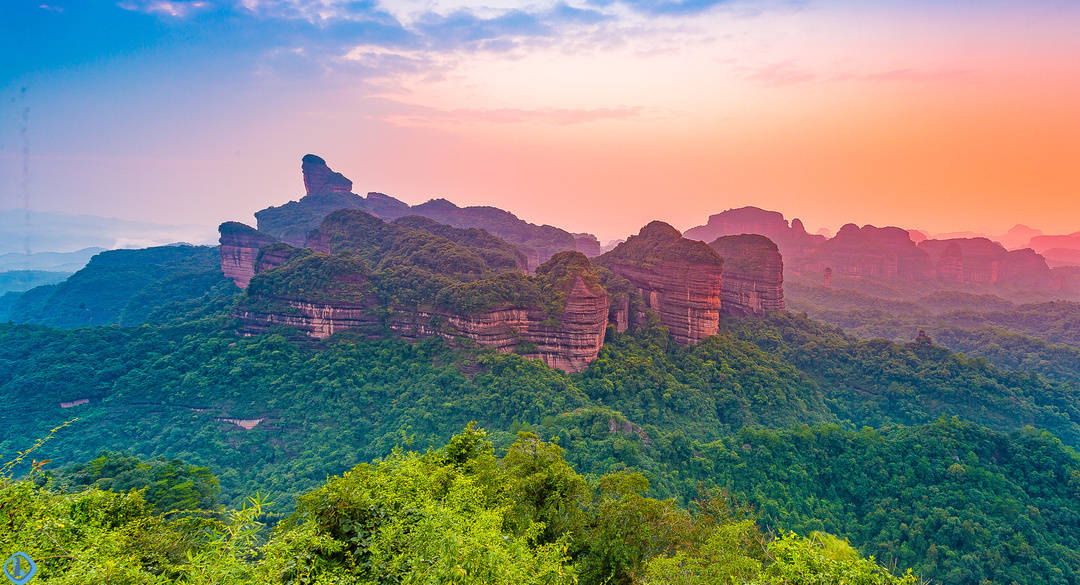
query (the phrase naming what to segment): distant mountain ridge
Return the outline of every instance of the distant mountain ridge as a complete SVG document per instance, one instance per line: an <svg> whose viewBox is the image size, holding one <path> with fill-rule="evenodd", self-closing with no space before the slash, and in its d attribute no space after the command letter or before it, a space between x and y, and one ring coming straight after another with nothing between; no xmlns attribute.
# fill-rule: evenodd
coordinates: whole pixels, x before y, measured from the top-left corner
<svg viewBox="0 0 1080 585"><path fill-rule="evenodd" d="M309 232L317 228L325 216L340 209L357 209L389 221L411 215L426 217L447 225L459 228L480 228L515 245L527 255L528 270L533 270L557 253L568 250L577 250L589 256L597 256L601 250L598 240L590 234L574 234L551 225L537 225L522 220L512 213L490 206L460 207L444 198L433 199L419 205L411 206L393 197L381 193L369 192L366 197L352 193L352 181L329 168L323 158L310 154L303 156L301 166L306 192L301 199L255 212L258 230L293 246L303 246Z"/></svg>
<svg viewBox="0 0 1080 585"><path fill-rule="evenodd" d="M841 277L933 283L937 286L974 285L1079 294L1072 272L1062 269L1074 261L1080 263L1080 233L1063 236L1044 236L1040 231L1024 226L1016 226L1000 238L1010 243L1030 239L1031 247L1011 249L997 241L974 234L969 237L930 238L923 232L895 227L846 224L831 238L808 234L799 219L787 221L781 213L753 207L742 207L710 216L707 223L687 230L686 237L707 241L723 236L758 234L773 240L779 247L788 269L809 278L817 278L828 286L832 279Z"/></svg>
<svg viewBox="0 0 1080 585"><path fill-rule="evenodd" d="M719 239L711 246L686 238L672 226L657 220L591 262L577 247L600 251L599 242L589 234L570 234L555 227L530 225L508 212L492 207L461 208L441 198L413 207L379 193L364 198L351 193L352 181L328 168L321 157L305 155L301 167L307 195L300 200L256 213L259 229L229 221L219 226L222 273L246 292L233 309L242 335L257 335L277 326L291 326L308 337L325 338L347 329L377 338L389 333L409 339L428 337L463 339L504 352L516 352L570 372L581 371L600 354L609 322L617 333L646 325L653 314L679 344L691 345L717 333L721 314L763 315L784 310L782 260L778 247L766 237ZM726 289L722 284L725 258L731 262L732 270ZM377 207L384 217L369 211Z"/></svg>

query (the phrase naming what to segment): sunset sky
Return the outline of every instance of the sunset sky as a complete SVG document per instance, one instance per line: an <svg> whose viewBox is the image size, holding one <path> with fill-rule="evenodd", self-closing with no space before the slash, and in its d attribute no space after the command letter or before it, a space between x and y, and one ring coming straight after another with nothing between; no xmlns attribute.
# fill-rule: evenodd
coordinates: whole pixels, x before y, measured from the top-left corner
<svg viewBox="0 0 1080 585"><path fill-rule="evenodd" d="M657 217L684 230L725 209L751 204L801 218L811 231L851 221L931 230L1000 232L1019 222L1060 234L1080 228L1080 2L595 0L521 2L274 0L7 1L0 11L0 207L85 213L140 220L213 225L228 218L251 222L252 211L301 196L300 156L314 152L354 181L354 192L382 191L414 204L435 197L505 208L529 221L596 233L602 239L622 237Z"/></svg>

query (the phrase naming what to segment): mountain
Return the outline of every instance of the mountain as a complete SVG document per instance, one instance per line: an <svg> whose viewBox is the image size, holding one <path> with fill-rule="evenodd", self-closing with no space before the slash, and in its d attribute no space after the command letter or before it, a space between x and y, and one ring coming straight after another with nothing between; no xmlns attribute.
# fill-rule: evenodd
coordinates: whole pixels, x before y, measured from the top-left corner
<svg viewBox="0 0 1080 585"><path fill-rule="evenodd" d="M170 319L185 311L203 311L223 301L236 289L222 275L218 250L212 247L179 245L133 250L112 250L95 255L86 266L60 283L36 287L23 293L8 310L7 318L17 323L27 323L69 328L116 324L136 325L150 321L159 323Z"/></svg>
<svg viewBox="0 0 1080 585"><path fill-rule="evenodd" d="M721 298L723 312L728 314L751 315L762 315L768 312L782 312L785 308L783 285L783 259L776 244L765 236L754 234L744 234L719 237L709 244L724 260Z"/></svg>
<svg viewBox="0 0 1080 585"><path fill-rule="evenodd" d="M254 274L235 312L244 334L258 334L278 325L290 325L317 339L349 328L375 336L391 333L411 339L436 335L450 339L466 339L502 352L516 351L567 371L578 371L595 358L602 343L608 320L608 296L589 260L579 252L562 252L538 266L534 277L524 274L525 258L516 248L482 230L454 228L423 217L408 216L389 223L357 209L342 209L329 214L308 237L305 248L293 248L285 244L270 244L257 252L234 253L257 232L230 224L222 225L222 266L234 266L234 257L256 258L258 266L239 272Z"/></svg>
<svg viewBox="0 0 1080 585"><path fill-rule="evenodd" d="M219 226L222 272L247 292L234 311L242 333L254 336L281 325L295 327L310 337L323 338L349 328L373 336L391 333L411 339L432 336L471 341L504 352L514 351L570 372L580 371L598 356L609 321L617 332L645 325L648 311L654 311L679 343L691 344L716 333L723 302L721 291L723 258L708 245L685 238L670 225L654 221L631 238L595 259L595 266L580 252L559 252L538 266L519 244L496 237L501 218L521 222L506 212L492 208L467 208L468 213L486 215L485 229L454 227L461 209L441 199L413 207L397 207L395 213L417 213L386 221L358 208L368 201L350 193L352 182L328 168L320 157L306 154L301 165L308 195L300 201L258 212L259 229L231 221ZM728 296L729 312L757 314L782 309L782 260L776 245L762 238L723 248L739 271L733 271ZM600 243L587 234L576 236L597 251ZM525 268L533 268L535 276L525 275Z"/></svg>
<svg viewBox="0 0 1080 585"><path fill-rule="evenodd" d="M775 242L783 256L786 269L794 275L831 283L834 279L850 279L946 289L958 285L986 286L991 290L1010 290L1019 293L1036 290L1067 297L1075 294L1067 273L1051 274L1051 267L1067 265L1080 251L1080 243L1076 253L1055 247L1052 261L1030 248L1008 249L999 243L975 233L951 234L956 237L929 237L923 232L892 227L846 224L831 238L808 235L799 219L787 221L782 214L753 207L743 207L710 216L706 224L686 231L687 238L710 242L717 237L743 234L764 236ZM1018 225L999 239L1013 243L1039 231ZM1046 246L1072 245L1069 236L1056 237L1036 236L1031 240Z"/></svg>
<svg viewBox="0 0 1080 585"><path fill-rule="evenodd" d="M599 242L589 234L573 234L549 225L540 226L523 221L511 213L490 206L460 207L444 199L434 199L419 205L411 206L392 197L379 193L368 193L366 197L351 193L352 182L339 173L332 171L321 157L310 154L303 156L301 167L306 193L300 200L255 212L259 230L289 245L303 246L310 231L318 227L325 215L340 209L357 209L387 220L392 220L411 215L426 217L447 225L460 228L480 228L518 247L527 257L527 269L532 270L559 252L577 250L592 256L599 255Z"/></svg>
<svg viewBox="0 0 1080 585"><path fill-rule="evenodd" d="M686 230L685 237L710 243L719 237L746 234L757 234L765 236L774 242L785 256L793 257L800 256L817 247L826 240L822 235L808 235L800 219L794 219L789 223L781 213L750 206L732 209L710 216L706 224Z"/></svg>
<svg viewBox="0 0 1080 585"><path fill-rule="evenodd" d="M642 299L635 312L626 316L613 315L614 322L634 325L644 322L644 311L653 311L658 315L660 323L669 328L673 339L684 345L695 343L717 332L721 303L721 283L724 260L712 249L703 243L685 238L673 227L663 222L655 221L642 228L639 233L598 258L597 263L629 282Z"/></svg>

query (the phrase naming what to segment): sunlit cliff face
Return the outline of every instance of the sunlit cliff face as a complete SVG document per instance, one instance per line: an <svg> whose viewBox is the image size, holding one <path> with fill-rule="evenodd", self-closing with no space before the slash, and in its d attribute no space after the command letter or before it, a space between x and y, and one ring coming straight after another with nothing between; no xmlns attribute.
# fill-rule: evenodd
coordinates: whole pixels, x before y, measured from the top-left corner
<svg viewBox="0 0 1080 585"><path fill-rule="evenodd" d="M248 210L297 198L295 156L306 151L325 153L355 182L354 191L383 190L413 204L440 195L462 204L493 204L533 221L620 238L655 217L685 228L724 208L753 204L803 218L810 231L847 222L905 225L932 230L979 229L1000 232L1019 220L1051 232L1075 232L1080 178L1074 164L1080 154L1079 9L1070 3L871 3L829 2L629 3L497 5L482 9L449 4L387 3L349 9L345 3L246 2L240 3L151 2L18 8L19 31L1 46L17 57L0 94L13 114L0 121L0 207L31 207L190 222L247 219Z"/></svg>

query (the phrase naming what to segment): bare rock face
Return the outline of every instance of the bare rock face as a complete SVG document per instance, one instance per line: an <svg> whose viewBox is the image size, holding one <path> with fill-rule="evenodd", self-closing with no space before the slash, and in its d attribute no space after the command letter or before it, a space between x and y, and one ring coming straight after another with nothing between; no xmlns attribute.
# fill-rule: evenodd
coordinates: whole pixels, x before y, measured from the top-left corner
<svg viewBox="0 0 1080 585"><path fill-rule="evenodd" d="M554 319L540 308L507 307L475 314L456 313L441 309L431 312L394 312L389 327L404 338L413 339L438 335L447 339L464 338L503 353L515 352L531 359L540 359L550 366L572 373L580 372L596 359L602 346L608 320L608 301L603 289L590 286L580 274L572 279L566 292L565 309Z"/></svg>
<svg viewBox="0 0 1080 585"><path fill-rule="evenodd" d="M834 274L867 278L901 278L909 280L922 280L932 277L934 271L930 256L924 251L919 249L911 239L908 231L894 227L879 228L869 225L860 228L853 224L847 224L831 239L823 243L819 248L804 264L804 269L816 272L831 267Z"/></svg>
<svg viewBox="0 0 1080 585"><path fill-rule="evenodd" d="M326 164L325 160L313 154L307 154L302 159L302 164L301 168L306 192L307 195L326 193L338 193L349 194L352 190L352 181L345 177L340 173L332 171Z"/></svg>
<svg viewBox="0 0 1080 585"><path fill-rule="evenodd" d="M768 312L781 311L785 309L783 290L783 260L777 245L765 236L746 234L734 236L724 236L713 241L710 245L723 259L722 289L722 300L721 309L723 313L735 315L763 315Z"/></svg>
<svg viewBox="0 0 1080 585"><path fill-rule="evenodd" d="M957 238L942 240L927 240L920 243L917 247L929 254L937 279L961 283L998 284L1023 287L1046 288L1050 283L1050 270L1045 260L1031 249L1008 251L1000 244L984 237L971 238Z"/></svg>
<svg viewBox="0 0 1080 585"><path fill-rule="evenodd" d="M694 343L717 333L721 303L721 289L723 261L715 251L704 243L685 238L673 227L663 222L655 221L642 228L640 232L598 259L599 263L627 281L639 292L644 301L644 308L655 311L662 325L667 326L674 340L685 345Z"/></svg>
<svg viewBox="0 0 1080 585"><path fill-rule="evenodd" d="M219 226L219 240L222 271L226 277L231 279L240 289L246 289L256 270L256 262L261 248L276 242L274 238L240 222L225 222Z"/></svg>
<svg viewBox="0 0 1080 585"><path fill-rule="evenodd" d="M939 279L957 282L986 283L997 283L1001 275L1001 263L1006 253L1005 249L999 244L988 239L981 238L958 238L942 240L927 240L920 243L919 248L927 252L936 268L936 274Z"/></svg>
<svg viewBox="0 0 1080 585"><path fill-rule="evenodd" d="M1001 262L1000 281L1008 285L1029 288L1043 289L1049 287L1051 283L1051 276L1050 269L1043 257L1030 248L1008 251Z"/></svg>
<svg viewBox="0 0 1080 585"><path fill-rule="evenodd" d="M575 243L575 249L590 258L598 256L602 253L602 248L600 243L596 236L588 233L574 233L573 236Z"/></svg>
<svg viewBox="0 0 1080 585"><path fill-rule="evenodd" d="M261 333L278 324L295 327L309 337L322 338L350 329L375 338L391 332L409 339L438 336L448 339L465 338L500 352L515 352L570 372L580 371L596 358L603 343L609 314L608 298L585 256L578 252L561 252L539 267L534 278L523 274L519 257L493 254L480 258L470 251L506 252L505 242L489 240L489 235L419 220L389 223L354 209L331 213L308 239L308 248L302 250L280 243L265 246L258 258L259 270L234 313L241 323L239 332L247 336ZM474 273L474 261L488 267ZM490 273L492 268L503 268L505 272ZM438 233L459 239L461 244Z"/></svg>

